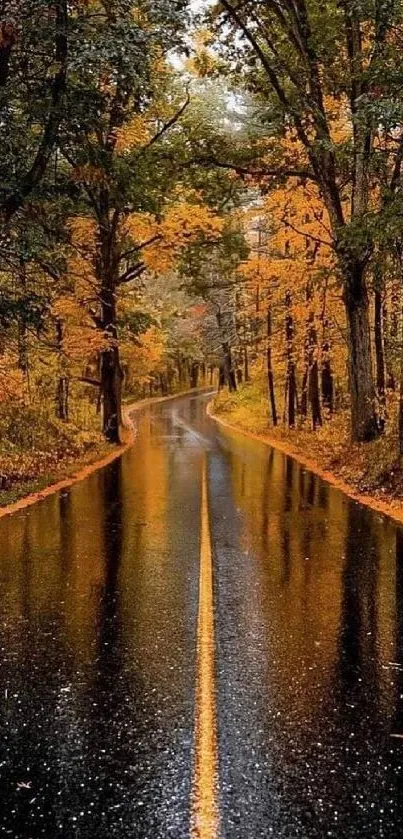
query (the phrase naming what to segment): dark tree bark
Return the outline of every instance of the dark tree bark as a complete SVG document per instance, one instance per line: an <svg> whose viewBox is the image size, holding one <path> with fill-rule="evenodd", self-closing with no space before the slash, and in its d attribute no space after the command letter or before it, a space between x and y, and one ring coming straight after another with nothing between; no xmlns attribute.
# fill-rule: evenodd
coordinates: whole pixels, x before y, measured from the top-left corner
<svg viewBox="0 0 403 839"><path fill-rule="evenodd" d="M398 426L399 446L399 452L400 460L403 461L403 351L401 351L400 376L399 408ZM402 346L403 348L403 319L402 317L401 336Z"/></svg>
<svg viewBox="0 0 403 839"><path fill-rule="evenodd" d="M332 415L334 408L334 387L333 376L330 357L330 344L328 339L325 336L322 345L321 381L322 404L324 409L326 409Z"/></svg>
<svg viewBox="0 0 403 839"><path fill-rule="evenodd" d="M193 362L190 368L190 384L191 388L197 388L198 385L200 368L199 362Z"/></svg>
<svg viewBox="0 0 403 839"><path fill-rule="evenodd" d="M68 421L69 417L69 381L68 377L64 372L60 372L56 386L55 409L56 416L63 421ZM62 354L63 344L63 339L64 327L63 322L59 317L56 322L56 341L59 353ZM60 370L63 371L63 363L60 359Z"/></svg>
<svg viewBox="0 0 403 839"><path fill-rule="evenodd" d="M400 379L399 402L398 430L399 444L399 452L400 460L403 461L403 315L402 298L403 276L403 241L396 241L396 252L400 266L401 285L399 295L395 289L395 303L394 307L396 315L396 322L398 319L398 312L400 312ZM398 301L398 306L396 305Z"/></svg>
<svg viewBox="0 0 403 839"><path fill-rule="evenodd" d="M329 323L326 314L326 287L323 302L323 307L321 315L321 370L320 374L322 407L326 411L328 415L332 415L334 408L334 385L331 358L331 348L329 334Z"/></svg>
<svg viewBox="0 0 403 839"><path fill-rule="evenodd" d="M120 444L120 428L122 421L122 412L121 407L123 374L120 362L117 331L116 300L116 291L118 283L115 267L117 263L114 253L110 232L108 215L106 215L105 221L100 227L100 244L97 262L97 271L100 285L101 320L103 332L109 343L107 348L101 352L100 361L100 374L103 411L103 432L108 442ZM107 206L107 196L104 200Z"/></svg>
<svg viewBox="0 0 403 839"><path fill-rule="evenodd" d="M291 307L292 300L290 292L287 292L285 299L286 306L285 325L286 351L286 376L285 399L286 408L285 413L287 423L290 428L295 427L297 400L297 394L296 375L294 355L294 322Z"/></svg>
<svg viewBox="0 0 403 839"><path fill-rule="evenodd" d="M230 392L236 392L237 390L236 376L233 367L232 356L231 349L228 342L224 341L222 344L223 353L224 357L223 366L224 376L224 380L229 389Z"/></svg>
<svg viewBox="0 0 403 839"><path fill-rule="evenodd" d="M183 361L181 356L179 352L178 352L177 356L176 361L178 376L178 382L180 386L183 385L185 379Z"/></svg>
<svg viewBox="0 0 403 839"><path fill-rule="evenodd" d="M244 359L244 381L246 382L250 382L249 363L248 350L246 345L245 344L243 353Z"/></svg>
<svg viewBox="0 0 403 839"><path fill-rule="evenodd" d="M67 376L60 376L57 383L56 392L56 415L59 419L67 422L69 418L69 380Z"/></svg>
<svg viewBox="0 0 403 839"><path fill-rule="evenodd" d="M386 386L385 363L384 344L383 321L383 305L381 289L377 281L374 292L374 336L376 363L376 382L379 407L379 425L383 431L385 422L386 398Z"/></svg>
<svg viewBox="0 0 403 839"><path fill-rule="evenodd" d="M311 359L309 373L309 383L308 396L311 407L312 415L312 420L313 430L322 425L322 419L319 388L319 371L317 357L315 354ZM317 345L315 351L317 353Z"/></svg>
<svg viewBox="0 0 403 839"><path fill-rule="evenodd" d="M351 420L353 441L366 442L374 439L378 436L379 432L375 409L376 397L372 366L368 300L364 276L364 269L362 263L356 262L346 266L345 273L348 278L344 290L344 298L347 320L347 331L350 396L351 400Z"/></svg>
<svg viewBox="0 0 403 839"><path fill-rule="evenodd" d="M274 377L272 363L272 321L271 306L269 305L267 312L267 366L268 388L269 401L271 410L272 422L273 426L276 427L278 423L274 386Z"/></svg>
<svg viewBox="0 0 403 839"><path fill-rule="evenodd" d="M101 385L103 404L103 432L108 442L120 444L121 409L122 383L123 376L120 364L119 352L116 340L117 337L116 328L113 324L109 324L105 329L105 334L109 337L111 344L110 348L102 351L100 371L101 375Z"/></svg>
<svg viewBox="0 0 403 839"><path fill-rule="evenodd" d="M166 375L168 392L170 393L172 392L172 388L174 377L174 371L170 366L169 368L168 366Z"/></svg>
<svg viewBox="0 0 403 839"><path fill-rule="evenodd" d="M29 392L29 363L28 340L28 333L26 317L23 312L22 312L18 319L18 366L25 376L27 381ZM27 278L25 261L21 258L20 262L19 273L19 283L24 294L26 293L27 287Z"/></svg>
<svg viewBox="0 0 403 839"><path fill-rule="evenodd" d="M305 421L307 417L308 413L308 362L304 360L304 371L302 381L301 391L300 410L301 415Z"/></svg>
<svg viewBox="0 0 403 839"><path fill-rule="evenodd" d="M382 316L383 322L384 351L385 359L385 365L386 389L395 390L396 388L396 384L395 375L393 369L393 358L392 343L391 328L390 315L386 299L384 299L383 304Z"/></svg>
<svg viewBox="0 0 403 839"><path fill-rule="evenodd" d="M390 332L391 338L398 339L399 329L400 300L401 298L401 286L394 282L392 286L391 301L390 324ZM402 261L399 252L399 247L397 247L398 255L400 262L400 266L402 269Z"/></svg>
<svg viewBox="0 0 403 839"><path fill-rule="evenodd" d="M222 368L225 383L228 387L230 392L237 391L236 375L233 366L233 362L231 349L229 341L225 339L222 339L221 343L223 358ZM216 315L217 322L219 329L221 335L222 333L222 315L219 308Z"/></svg>
<svg viewBox="0 0 403 839"><path fill-rule="evenodd" d="M301 401L301 414L306 418L308 415L309 404L311 408L313 430L322 425L322 421L319 390L318 346L317 332L315 322L315 317L311 306L312 296L312 290L309 284L306 289L306 300L308 308L304 346L304 370Z"/></svg>
<svg viewBox="0 0 403 839"><path fill-rule="evenodd" d="M159 379L160 381L160 385L161 395L163 396L167 396L168 394L168 382L165 373L160 373Z"/></svg>

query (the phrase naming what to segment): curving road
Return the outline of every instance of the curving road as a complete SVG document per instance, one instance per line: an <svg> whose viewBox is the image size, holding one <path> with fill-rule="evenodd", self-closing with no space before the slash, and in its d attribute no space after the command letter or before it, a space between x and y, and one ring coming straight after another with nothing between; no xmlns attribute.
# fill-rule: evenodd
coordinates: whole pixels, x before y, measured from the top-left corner
<svg viewBox="0 0 403 839"><path fill-rule="evenodd" d="M231 432L218 430L206 416L207 397L188 397L147 408L138 416L138 440L131 452L84 482L0 522L0 835L17 839L170 839L378 839L403 838L403 531L388 520L355 503L282 454Z"/></svg>

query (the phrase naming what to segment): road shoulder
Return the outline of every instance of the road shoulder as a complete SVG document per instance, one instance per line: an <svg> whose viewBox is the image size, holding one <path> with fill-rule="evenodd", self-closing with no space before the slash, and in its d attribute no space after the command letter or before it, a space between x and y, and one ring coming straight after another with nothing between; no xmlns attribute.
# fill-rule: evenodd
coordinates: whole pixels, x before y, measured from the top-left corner
<svg viewBox="0 0 403 839"><path fill-rule="evenodd" d="M345 480L336 474L322 467L320 463L302 453L297 447L287 440L283 440L268 433L256 433L238 424L214 413L214 403L210 402L207 408L207 413L211 420L223 428L237 433L271 447L290 457L325 481L333 486L355 501L368 507L377 512L390 518L399 523L403 523L403 501L389 497L380 498L376 495L358 491Z"/></svg>

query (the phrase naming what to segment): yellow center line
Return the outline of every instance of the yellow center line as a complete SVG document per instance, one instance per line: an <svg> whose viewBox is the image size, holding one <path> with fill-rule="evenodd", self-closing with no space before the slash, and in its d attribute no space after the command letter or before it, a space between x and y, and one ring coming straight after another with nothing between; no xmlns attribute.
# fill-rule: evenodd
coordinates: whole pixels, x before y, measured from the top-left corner
<svg viewBox="0 0 403 839"><path fill-rule="evenodd" d="M197 629L197 678L196 693L194 766L193 771L192 790L191 839L217 839L219 831L218 786L218 756L215 679L215 643L213 597L213 572L207 484L206 457L203 464L202 488L200 561L198 622Z"/></svg>

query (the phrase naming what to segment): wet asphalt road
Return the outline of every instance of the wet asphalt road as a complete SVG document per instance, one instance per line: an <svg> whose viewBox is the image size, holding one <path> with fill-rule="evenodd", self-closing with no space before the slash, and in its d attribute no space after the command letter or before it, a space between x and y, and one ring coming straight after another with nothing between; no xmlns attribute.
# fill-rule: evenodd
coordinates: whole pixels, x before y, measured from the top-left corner
<svg viewBox="0 0 403 839"><path fill-rule="evenodd" d="M353 502L285 456L236 434L217 429L205 416L206 397L189 397L157 405L138 414L138 442L123 458L82 483L0 522L0 835L21 838L140 839L301 839L403 837L403 532L390 521ZM204 611L200 612L199 587L203 592ZM209 561L215 586L209 588Z"/></svg>

